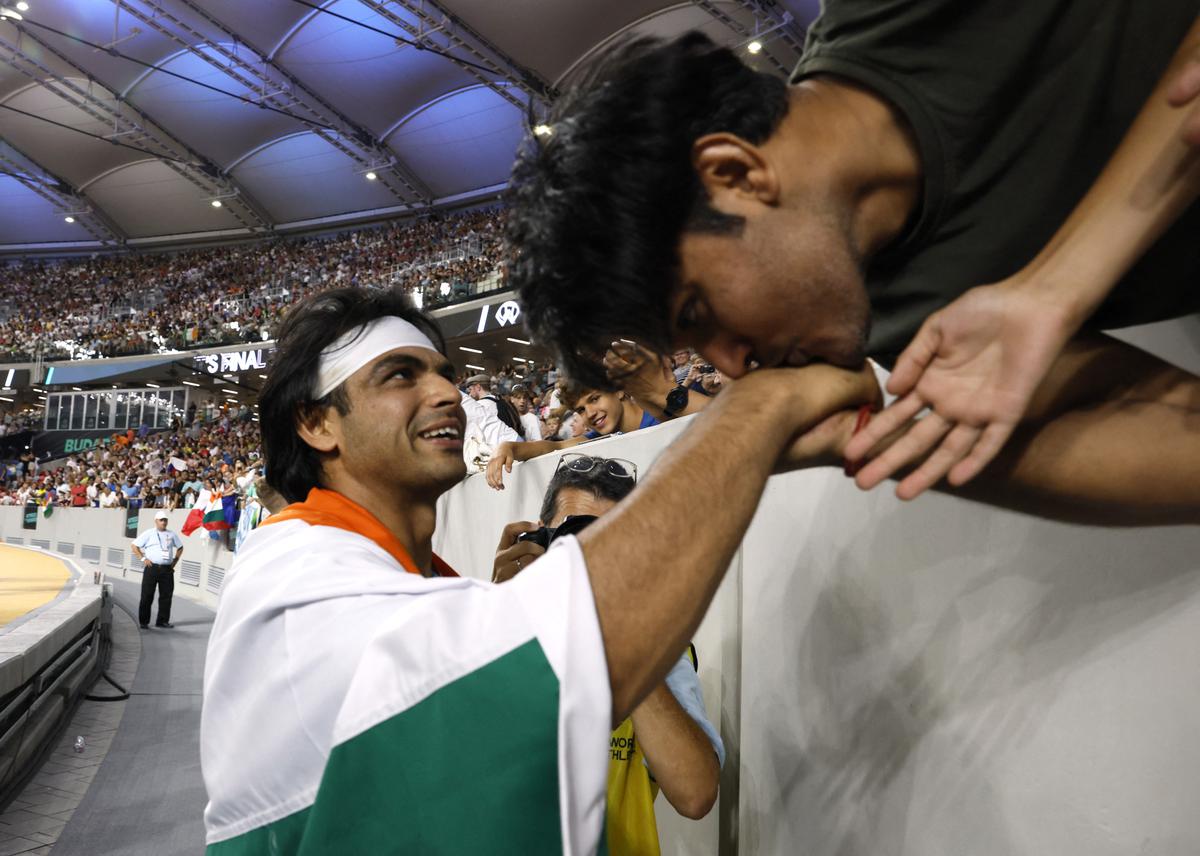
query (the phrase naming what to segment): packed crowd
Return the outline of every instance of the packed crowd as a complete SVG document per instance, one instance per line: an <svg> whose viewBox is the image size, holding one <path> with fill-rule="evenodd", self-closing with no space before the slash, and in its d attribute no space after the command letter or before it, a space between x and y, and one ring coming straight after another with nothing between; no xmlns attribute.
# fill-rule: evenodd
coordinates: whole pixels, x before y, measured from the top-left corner
<svg viewBox="0 0 1200 856"><path fill-rule="evenodd" d="M425 307L471 294L476 283L498 276L503 227L500 210L489 209L446 216L437 215L321 238L286 239L169 254L97 256L84 260L28 262L0 267L0 361L75 358L122 355L263 340L283 309L308 293L338 286L398 286L416 295Z"/></svg>
<svg viewBox="0 0 1200 856"><path fill-rule="evenodd" d="M182 422L159 434L146 429L113 434L105 444L57 462L39 463L31 451L23 450L0 463L0 505L22 505L31 500L40 505L95 507L191 508L203 489L244 497L261 471L260 434L249 405L219 404L211 399L202 404L191 403ZM612 393L611 405L588 403L590 391L566 380L552 363L530 364L522 369L506 364L493 375L461 375L457 380L470 416L481 401L493 402L500 433L481 432L483 451L477 469L482 469L498 453L511 455L511 442L536 442L514 458L519 461L557 449L560 443L572 443L658 422L644 418L643 411L662 413L653 403L631 393ZM696 397L710 397L720 390L724 378L697 355L680 351L663 370L666 383L685 387ZM39 427L40 412L8 415L0 425L6 434ZM634 420L623 420L608 412L619 407L636 411Z"/></svg>
<svg viewBox="0 0 1200 856"><path fill-rule="evenodd" d="M0 420L0 437L10 436L31 430L38 430L42 424L45 412L40 408L28 408L19 412L6 412Z"/></svg>
<svg viewBox="0 0 1200 856"><path fill-rule="evenodd" d="M0 493L0 505L24 505L30 501L42 506L156 508L192 508L204 489L227 496L253 494L255 478L261 474L261 442L259 430L248 409L226 408L200 408L190 422L159 433L132 431L113 435L106 443L45 467L28 450L4 464Z"/></svg>

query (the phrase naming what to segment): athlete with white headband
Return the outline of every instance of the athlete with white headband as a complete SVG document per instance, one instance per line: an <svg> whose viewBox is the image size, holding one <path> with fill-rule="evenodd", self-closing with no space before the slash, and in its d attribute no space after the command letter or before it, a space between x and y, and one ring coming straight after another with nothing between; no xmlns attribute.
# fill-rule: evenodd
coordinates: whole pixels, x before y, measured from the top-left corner
<svg viewBox="0 0 1200 856"><path fill-rule="evenodd" d="M200 754L209 801L205 814L209 854L593 854L601 847L610 732L666 675L696 629L749 522L771 470L837 462L861 403L874 401L878 389L871 375L826 367L760 371L734 383L701 414L629 497L577 538L565 537L515 579L500 585L460 577L431 552L438 497L463 478L461 402L436 328L399 293L344 289L315 294L288 311L260 403L267 482L292 504L247 537L225 582L207 653ZM720 489L723 513L696 530L671 525L698 495Z"/></svg>

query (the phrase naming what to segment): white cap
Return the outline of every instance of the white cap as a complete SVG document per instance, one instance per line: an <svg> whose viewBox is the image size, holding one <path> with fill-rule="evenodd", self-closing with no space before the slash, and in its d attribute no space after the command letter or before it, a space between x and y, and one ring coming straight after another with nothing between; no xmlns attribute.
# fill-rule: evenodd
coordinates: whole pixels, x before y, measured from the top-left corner
<svg viewBox="0 0 1200 856"><path fill-rule="evenodd" d="M164 510L159 510L154 516L155 521L162 519L169 519L168 513Z"/></svg>

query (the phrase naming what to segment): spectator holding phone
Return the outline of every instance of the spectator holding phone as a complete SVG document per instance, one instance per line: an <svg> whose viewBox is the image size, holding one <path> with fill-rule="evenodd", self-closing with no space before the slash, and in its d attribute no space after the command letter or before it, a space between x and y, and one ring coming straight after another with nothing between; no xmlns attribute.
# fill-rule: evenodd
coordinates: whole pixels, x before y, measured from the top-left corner
<svg viewBox="0 0 1200 856"><path fill-rule="evenodd" d="M696 670L695 650L690 645L665 679L611 734L607 797L607 839L610 856L658 856L660 849L653 803L660 789L679 815L697 820L705 816L716 801L725 750L717 730L707 718ZM493 566L493 582L510 580L545 551L554 539L576 534L612 508L635 488L637 467L629 461L569 453L562 457L545 493L538 523L519 521L504 528Z"/></svg>

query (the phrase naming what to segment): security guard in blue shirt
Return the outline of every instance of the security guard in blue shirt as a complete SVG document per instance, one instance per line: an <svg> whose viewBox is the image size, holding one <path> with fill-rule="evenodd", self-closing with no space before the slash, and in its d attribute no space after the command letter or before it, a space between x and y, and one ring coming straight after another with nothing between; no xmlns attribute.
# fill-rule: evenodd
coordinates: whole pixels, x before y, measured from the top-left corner
<svg viewBox="0 0 1200 856"><path fill-rule="evenodd" d="M169 622L174 583L173 571L183 551L183 542L179 535L167 528L168 515L166 511L158 511L155 516L155 528L141 533L132 544L133 551L144 563L139 610L139 624L142 629L148 628L156 586L159 594L159 603L155 627L168 628L174 626Z"/></svg>

